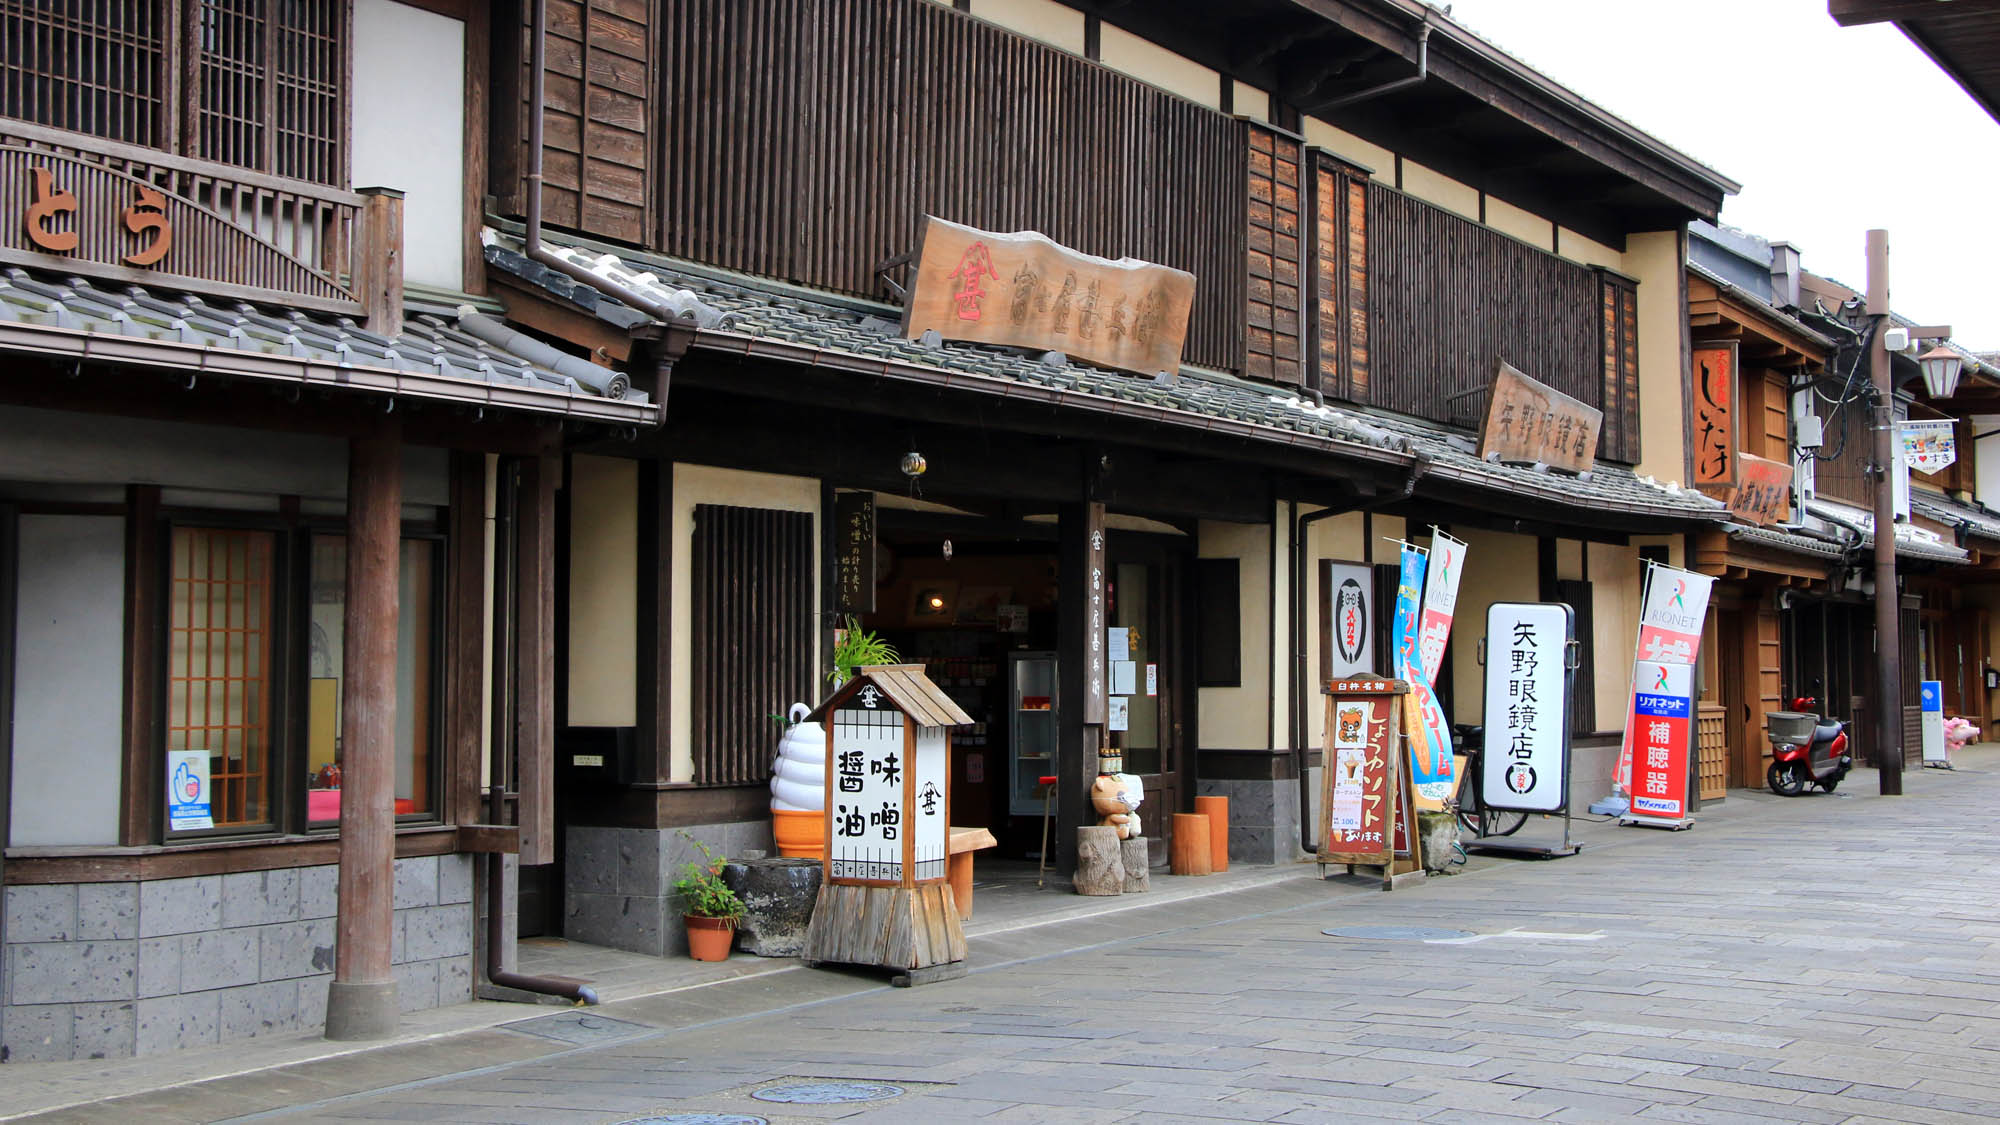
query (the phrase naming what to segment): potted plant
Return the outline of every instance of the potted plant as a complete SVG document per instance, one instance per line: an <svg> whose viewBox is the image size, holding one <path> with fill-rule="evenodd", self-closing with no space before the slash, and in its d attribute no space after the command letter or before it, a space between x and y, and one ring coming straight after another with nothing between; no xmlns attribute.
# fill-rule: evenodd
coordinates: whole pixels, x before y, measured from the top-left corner
<svg viewBox="0 0 2000 1125"><path fill-rule="evenodd" d="M744 905L733 890L722 880L721 873L725 861L700 840L682 833L702 855L699 861L691 860L684 865L683 874L673 882L673 889L682 902L690 955L696 961L721 961L728 957L737 923L744 914Z"/></svg>
<svg viewBox="0 0 2000 1125"><path fill-rule="evenodd" d="M828 674L829 681L836 688L853 676L858 667L895 663L899 658L897 651L877 634L861 628L857 619L850 615L837 633L833 659L834 667Z"/></svg>

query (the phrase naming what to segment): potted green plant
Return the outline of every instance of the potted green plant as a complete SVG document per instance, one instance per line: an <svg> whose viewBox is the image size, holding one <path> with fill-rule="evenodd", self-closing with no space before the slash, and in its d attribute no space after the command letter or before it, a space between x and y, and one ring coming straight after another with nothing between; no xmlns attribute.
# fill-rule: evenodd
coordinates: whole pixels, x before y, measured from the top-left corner
<svg viewBox="0 0 2000 1125"><path fill-rule="evenodd" d="M673 889L681 901L691 958L704 961L720 961L728 958L736 925L746 909L734 891L722 880L721 873L725 860L701 841L686 833L682 833L701 854L701 859L687 862L680 877L673 882Z"/></svg>
<svg viewBox="0 0 2000 1125"><path fill-rule="evenodd" d="M861 628L857 619L850 615L846 618L842 629L838 632L833 657L834 668L828 673L828 680L837 688L853 676L858 667L895 663L900 659L895 648L875 633Z"/></svg>

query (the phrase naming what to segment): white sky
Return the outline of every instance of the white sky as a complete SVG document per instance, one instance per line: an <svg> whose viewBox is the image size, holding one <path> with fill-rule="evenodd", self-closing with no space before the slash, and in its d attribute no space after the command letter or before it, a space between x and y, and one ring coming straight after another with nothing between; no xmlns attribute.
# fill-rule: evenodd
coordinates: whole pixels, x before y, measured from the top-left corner
<svg viewBox="0 0 2000 1125"><path fill-rule="evenodd" d="M1805 268L1860 289L1865 284L1864 231L1878 226L1890 231L1892 301L1897 312L1926 324L1950 324L1961 346L2000 350L2000 225L1991 202L2000 183L2000 126L1891 24L1838 28L1819 0L1452 0L1452 18L1591 101L1744 185L1721 210L1724 224L1799 246Z"/></svg>

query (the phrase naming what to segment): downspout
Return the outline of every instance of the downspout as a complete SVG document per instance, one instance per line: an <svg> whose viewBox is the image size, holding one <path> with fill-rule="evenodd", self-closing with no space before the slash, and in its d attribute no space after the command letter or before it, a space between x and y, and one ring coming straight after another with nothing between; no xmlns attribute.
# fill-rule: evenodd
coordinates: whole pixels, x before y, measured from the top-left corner
<svg viewBox="0 0 2000 1125"><path fill-rule="evenodd" d="M1291 681L1295 770L1299 787L1300 847L1304 852L1316 854L1319 846L1312 842L1312 825L1310 819L1311 786L1308 775L1306 738L1309 725L1305 709L1309 671L1305 666L1307 652L1304 640L1309 624L1306 619L1306 598L1307 528L1320 520L1360 512L1372 511L1384 506L1409 500L1421 479L1428 474L1433 462L1428 455L1417 453L1410 466L1408 473L1398 492L1337 508L1327 508L1295 518L1292 534L1293 563L1292 568L1291 647L1294 670Z"/></svg>
<svg viewBox="0 0 2000 1125"><path fill-rule="evenodd" d="M1322 112L1353 104L1422 83L1428 78L1428 45L1433 27L1427 7L1417 34L1417 69L1415 74L1391 81L1337 98L1318 106L1316 112Z"/></svg>
<svg viewBox="0 0 2000 1125"><path fill-rule="evenodd" d="M546 0L534 0L531 43L530 116L530 163L527 178L525 257L608 295L665 323L687 323L688 316L664 303L614 279L591 272L551 252L541 244L545 104Z"/></svg>

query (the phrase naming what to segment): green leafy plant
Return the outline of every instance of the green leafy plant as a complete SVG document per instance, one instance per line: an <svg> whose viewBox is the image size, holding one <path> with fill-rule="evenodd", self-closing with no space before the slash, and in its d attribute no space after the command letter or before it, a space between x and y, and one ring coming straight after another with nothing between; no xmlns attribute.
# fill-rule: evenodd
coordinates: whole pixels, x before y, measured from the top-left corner
<svg viewBox="0 0 2000 1125"><path fill-rule="evenodd" d="M726 862L725 858L714 853L706 844L685 832L680 832L701 854L702 859L684 864L683 874L672 883L673 889L684 905L684 913L690 916L739 920L745 912L745 906L735 893L721 878L721 871Z"/></svg>
<svg viewBox="0 0 2000 1125"><path fill-rule="evenodd" d="M850 615L845 619L843 630L834 650L834 669L828 673L828 680L836 687L853 677L857 668L864 666L896 663L899 659L897 651L877 634L861 628L856 618Z"/></svg>

